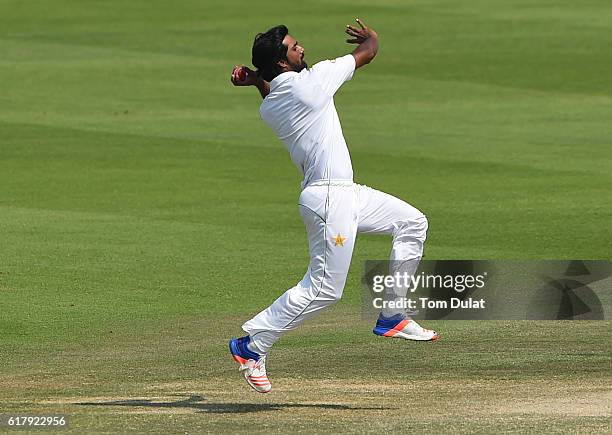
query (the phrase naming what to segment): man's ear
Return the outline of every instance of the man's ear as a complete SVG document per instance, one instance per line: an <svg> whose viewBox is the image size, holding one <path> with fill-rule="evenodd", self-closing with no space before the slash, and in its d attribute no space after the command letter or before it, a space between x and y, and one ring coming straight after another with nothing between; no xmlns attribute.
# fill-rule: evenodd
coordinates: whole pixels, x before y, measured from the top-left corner
<svg viewBox="0 0 612 435"><path fill-rule="evenodd" d="M277 64L280 68L284 70L290 70L288 62L285 60L281 60L277 62Z"/></svg>

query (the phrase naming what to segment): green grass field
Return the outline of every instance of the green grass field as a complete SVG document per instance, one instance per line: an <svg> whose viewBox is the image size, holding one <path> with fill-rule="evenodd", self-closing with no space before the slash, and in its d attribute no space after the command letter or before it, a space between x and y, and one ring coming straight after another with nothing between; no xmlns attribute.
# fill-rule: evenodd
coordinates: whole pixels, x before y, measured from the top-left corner
<svg viewBox="0 0 612 435"><path fill-rule="evenodd" d="M358 242L343 302L279 342L268 360L274 393L259 396L245 385L227 351L227 339L240 333L240 324L302 278L308 259L305 234L297 208L300 177L282 145L259 119L257 91L231 87L228 77L234 64L249 63L253 34L283 22L306 49L308 63L350 52L342 28L358 15L382 37L379 57L342 89L336 100L358 181L402 197L428 214L430 225L426 256L431 259L609 259L612 242L612 4L605 0L469 0L377 0L233 3L207 0L165 1L0 0L0 414L67 414L72 432L326 432L396 431L439 432L609 432L611 428L612 377L611 322L428 322L443 334L437 343L405 343L371 335L371 324L360 319L360 278L363 260L387 258L390 239L364 236Z"/></svg>

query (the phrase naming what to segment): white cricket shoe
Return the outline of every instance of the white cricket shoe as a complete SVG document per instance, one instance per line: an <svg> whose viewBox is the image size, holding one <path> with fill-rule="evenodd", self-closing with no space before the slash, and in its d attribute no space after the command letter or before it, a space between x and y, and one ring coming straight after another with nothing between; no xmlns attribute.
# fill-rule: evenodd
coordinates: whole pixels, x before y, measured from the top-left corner
<svg viewBox="0 0 612 435"><path fill-rule="evenodd" d="M407 319L402 315L400 314L387 318L381 314L378 319L375 328L373 329L373 333L380 336L399 338L418 341L436 341L439 337L438 332L421 327L416 321Z"/></svg>
<svg viewBox="0 0 612 435"><path fill-rule="evenodd" d="M234 360L240 364L240 371L249 385L257 392L264 393L271 391L272 387L270 382L267 376L265 364L266 359L266 355L261 355L248 349L247 345L251 339L248 335L237 339L230 340L229 345L230 351Z"/></svg>

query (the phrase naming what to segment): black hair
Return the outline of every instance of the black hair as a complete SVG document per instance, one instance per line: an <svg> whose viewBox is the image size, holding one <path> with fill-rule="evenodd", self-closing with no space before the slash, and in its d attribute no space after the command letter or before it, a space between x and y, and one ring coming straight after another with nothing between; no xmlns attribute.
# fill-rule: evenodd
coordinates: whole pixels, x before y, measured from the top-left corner
<svg viewBox="0 0 612 435"><path fill-rule="evenodd" d="M277 63L282 60L287 60L287 53L288 47L283 44L283 40L289 32L287 27L283 25L279 25L270 29L266 32L257 34L254 41L252 49L252 64L258 69L258 73L268 82L272 80L278 75L283 72L282 68Z"/></svg>

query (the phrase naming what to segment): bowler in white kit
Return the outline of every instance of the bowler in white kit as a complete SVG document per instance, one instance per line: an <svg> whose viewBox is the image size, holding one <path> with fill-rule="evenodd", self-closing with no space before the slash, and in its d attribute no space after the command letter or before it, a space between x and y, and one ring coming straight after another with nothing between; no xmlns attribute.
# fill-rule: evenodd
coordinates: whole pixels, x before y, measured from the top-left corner
<svg viewBox="0 0 612 435"><path fill-rule="evenodd" d="M414 274L422 255L428 224L426 217L418 209L395 197L364 185L354 184L351 160L334 102L334 95L344 83L352 79L356 70L372 61L378 52L378 35L357 18L357 25L345 27L351 38L346 41L358 45L353 52L335 59L322 61L308 68L304 58L304 49L283 25L278 26L256 36L252 49L252 62L257 71L237 66L232 72L231 81L236 86L256 86L263 99L260 109L261 117L285 145L293 162L304 175L298 203L309 241L310 263L304 277L263 311L242 325L248 335L229 341L231 355L240 365L240 370L248 384L258 392L268 392L272 388L265 367L266 358L274 343L283 335L341 298L348 273L357 233L392 235L391 261L403 272ZM422 341L437 340L438 333L425 329L409 318L404 309L392 308L392 303L383 307L373 332L380 336ZM385 299L392 302L406 297L406 288L385 291Z"/></svg>

